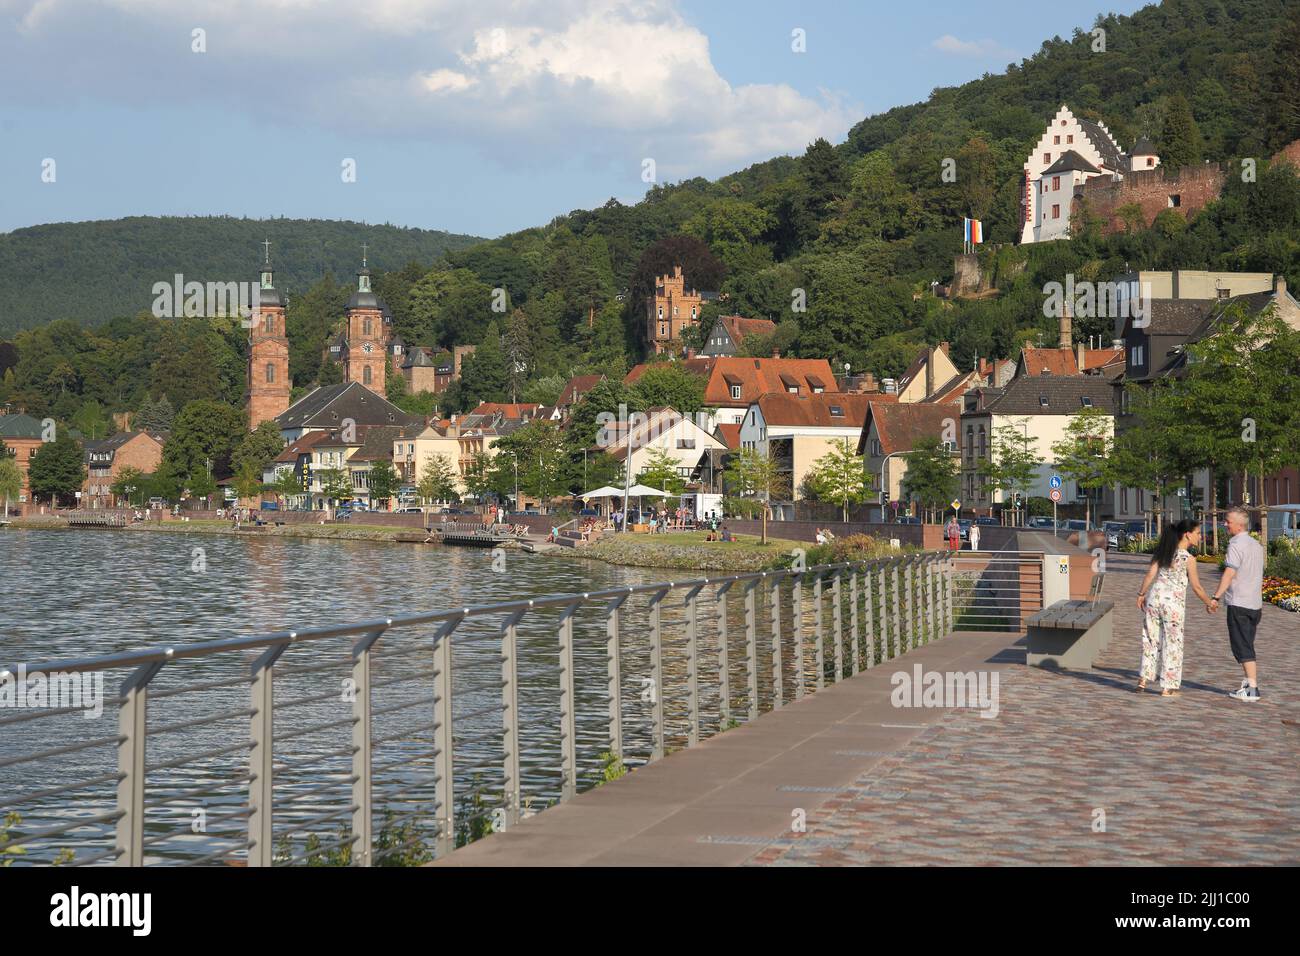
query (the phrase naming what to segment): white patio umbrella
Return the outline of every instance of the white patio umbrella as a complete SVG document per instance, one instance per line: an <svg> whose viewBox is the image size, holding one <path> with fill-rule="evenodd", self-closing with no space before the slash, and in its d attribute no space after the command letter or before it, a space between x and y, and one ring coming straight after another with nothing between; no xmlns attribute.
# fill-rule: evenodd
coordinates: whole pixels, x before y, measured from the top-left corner
<svg viewBox="0 0 1300 956"><path fill-rule="evenodd" d="M671 493L642 484L637 484L628 489L627 494L634 497L650 496L659 497L672 497Z"/></svg>
<svg viewBox="0 0 1300 956"><path fill-rule="evenodd" d="M622 497L625 491L609 486L603 486L603 487L581 494L577 497L584 499Z"/></svg>

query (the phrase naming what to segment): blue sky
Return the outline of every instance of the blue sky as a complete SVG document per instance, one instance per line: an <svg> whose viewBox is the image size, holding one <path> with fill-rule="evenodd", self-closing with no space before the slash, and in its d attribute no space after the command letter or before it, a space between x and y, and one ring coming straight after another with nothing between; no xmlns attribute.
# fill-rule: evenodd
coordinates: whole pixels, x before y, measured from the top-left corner
<svg viewBox="0 0 1300 956"><path fill-rule="evenodd" d="M837 142L864 115L925 98L933 88L965 82L1033 53L1045 38L1089 27L1098 12L1132 13L1138 0L1056 7L995 0L978 3L771 2L767 0L369 0L0 0L0 232L41 223L155 214L218 214L356 219L490 236L544 222L569 210L643 196L645 159L653 159L658 181L720 175L780 153L798 153L819 134ZM804 30L806 53L791 51L795 29ZM45 159L54 159L54 182L41 182ZM342 181L346 160L356 161L355 182Z"/></svg>

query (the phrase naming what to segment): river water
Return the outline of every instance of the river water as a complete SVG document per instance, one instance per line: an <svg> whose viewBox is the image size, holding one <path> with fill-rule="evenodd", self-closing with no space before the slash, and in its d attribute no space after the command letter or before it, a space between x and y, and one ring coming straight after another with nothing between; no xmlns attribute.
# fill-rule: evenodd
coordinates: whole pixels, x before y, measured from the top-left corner
<svg viewBox="0 0 1300 956"><path fill-rule="evenodd" d="M220 638L647 583L673 574L509 551L502 567L487 550L360 541L98 530L10 530L0 533L0 662L4 667L94 656L158 645L173 646ZM145 861L238 863L243 857L248 794L249 652L169 662L150 683ZM108 672L103 690L110 699L97 720L67 713L14 723L14 709L0 710L0 814L17 809L23 818L9 838L83 819L78 829L33 842L18 863L50 860L59 850L89 862L112 847L113 822L88 819L114 810L116 782L96 779L116 771L117 691L128 670ZM352 705L340 690L351 676L350 637L294 644L275 665L275 838L282 857L297 858L312 835L328 846L349 822ZM418 839L429 840L433 788L431 626L388 631L374 649L373 682L376 831L391 810L395 821L415 821ZM464 621L453 634L453 693L458 830L490 814L501 798L501 618ZM538 810L555 801L560 790L558 612L536 611L519 622L521 773L525 805ZM598 782L609 745L604 613L595 607L577 612L574 630L579 789ZM638 596L627 603L622 634L625 754L632 765L650 754L651 709L645 689L650 668L648 602ZM685 632L681 600L664 601L664 695L668 748L685 744ZM711 602L699 625L702 733L720 729L716 628ZM744 711L743 609L738 593L729 603L732 704ZM95 740L86 750L3 766L6 759ZM70 792L43 792L84 783ZM759 620L770 612L760 600Z"/></svg>

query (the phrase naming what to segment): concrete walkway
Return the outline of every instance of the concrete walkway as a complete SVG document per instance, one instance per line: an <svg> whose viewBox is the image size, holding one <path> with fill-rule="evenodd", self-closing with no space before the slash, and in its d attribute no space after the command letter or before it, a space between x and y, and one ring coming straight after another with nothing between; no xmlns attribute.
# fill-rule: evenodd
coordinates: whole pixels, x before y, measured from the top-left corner
<svg viewBox="0 0 1300 956"><path fill-rule="evenodd" d="M1265 606L1258 642L1264 701L1243 705L1224 696L1239 683L1240 669L1229 655L1223 614L1210 618L1191 595L1183 697L1168 700L1132 692L1140 649L1138 613L1133 601L1145 560L1113 557L1106 595L1117 603L1114 639L1093 672L1056 672L1025 668L1023 651L1009 635L957 634L676 754L459 851L435 865L1220 864L1300 863L1300 708L1300 616ZM986 720L975 709L897 708L891 704L891 675L918 664L926 671L982 671L999 674L999 714ZM1202 564L1203 584L1212 588L1218 572Z"/></svg>

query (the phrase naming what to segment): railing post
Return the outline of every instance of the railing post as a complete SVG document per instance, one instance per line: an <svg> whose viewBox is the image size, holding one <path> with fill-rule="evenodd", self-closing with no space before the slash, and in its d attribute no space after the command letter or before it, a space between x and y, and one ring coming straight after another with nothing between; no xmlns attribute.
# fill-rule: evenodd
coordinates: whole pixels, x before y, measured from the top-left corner
<svg viewBox="0 0 1300 956"><path fill-rule="evenodd" d="M505 821L507 829L520 821L522 807L520 765L520 725L518 705L518 657L517 626L525 612L521 609L506 616L501 629L501 640L503 748L503 797L505 804Z"/></svg>
<svg viewBox="0 0 1300 956"><path fill-rule="evenodd" d="M937 640L943 636L939 631L939 626L941 618L941 605L937 586L938 568L936 559L932 556L927 559L926 565L927 573L927 606L930 612L929 641Z"/></svg>
<svg viewBox="0 0 1300 956"><path fill-rule="evenodd" d="M724 581L715 591L715 601L719 642L718 660L720 691L720 729L726 729L731 720L729 666L729 644L727 614L727 595L734 581Z"/></svg>
<svg viewBox="0 0 1300 956"><path fill-rule="evenodd" d="M865 659L864 666L869 669L875 666L875 652L877 633L880 626L879 616L876 609L875 596L876 564L870 563L863 568L864 590L864 613Z"/></svg>
<svg viewBox="0 0 1300 956"><path fill-rule="evenodd" d="M610 752L621 763L624 758L622 724L620 623L621 625L621 609L631 592L629 588L629 595L615 597L606 606L606 627L607 689L609 705L608 720Z"/></svg>
<svg viewBox="0 0 1300 956"><path fill-rule="evenodd" d="M651 762L662 759L665 752L665 742L662 651L661 610L662 600L669 590L665 588L653 594L650 601L651 649L652 735L652 745Z"/></svg>
<svg viewBox="0 0 1300 956"><path fill-rule="evenodd" d="M917 647L918 627L915 587L916 579L914 567L915 559L907 559L902 570L905 599L904 613L906 622L904 635L905 651L913 650Z"/></svg>
<svg viewBox="0 0 1300 956"><path fill-rule="evenodd" d="M888 616L886 610L887 605L886 562L879 562L874 570L879 572L879 601L875 603L875 596L873 591L872 599L874 603L873 612L873 622L880 636L880 654L882 662L888 659L890 650L889 639ZM874 662L874 638L871 659Z"/></svg>
<svg viewBox="0 0 1300 956"><path fill-rule="evenodd" d="M453 710L452 703L453 675L452 671L453 659L451 634L462 618L458 617L444 623L434 635L433 661L434 665L434 710L435 788L435 818L439 827L435 846L436 856L443 857L455 849L454 770Z"/></svg>
<svg viewBox="0 0 1300 956"><path fill-rule="evenodd" d="M814 581L815 635L815 651L816 687L819 691L824 688L825 650L825 642L823 604L823 574L819 571Z"/></svg>
<svg viewBox="0 0 1300 956"><path fill-rule="evenodd" d="M116 866L141 866L143 862L143 830L147 735L147 686L165 662L143 664L128 676L121 687L118 732L121 739L117 746L118 773L122 775L118 783L116 808L119 815L115 828Z"/></svg>
<svg viewBox="0 0 1300 956"><path fill-rule="evenodd" d="M858 585L859 569L855 565L850 578L850 621L852 656L850 671L851 675L856 675L860 672L862 648L859 615L859 600Z"/></svg>
<svg viewBox="0 0 1300 956"><path fill-rule="evenodd" d="M687 593L684 600L687 614L687 660L686 664L688 695L688 747L698 746L700 718L698 672L698 594L704 585L697 585Z"/></svg>
<svg viewBox="0 0 1300 956"><path fill-rule="evenodd" d="M566 606L562 612L558 633L559 640L560 690L560 741L562 764L562 782L560 802L565 802L576 795L577 787L574 668L573 649L573 616L578 606L576 602Z"/></svg>
<svg viewBox="0 0 1300 956"><path fill-rule="evenodd" d="M780 603L781 599L780 584L782 577L781 573L773 572L769 595L771 622L771 662L773 677L773 710L783 706L783 666L780 633Z"/></svg>
<svg viewBox="0 0 1300 956"><path fill-rule="evenodd" d="M832 598L833 602L832 617L832 629L834 637L834 683L840 682L843 677L843 630L841 570L837 568L832 581Z"/></svg>
<svg viewBox="0 0 1300 956"><path fill-rule="evenodd" d="M248 851L248 867L268 867L273 865L273 724L273 707L274 703L273 666L289 645L281 644L269 648L251 664L251 708L254 712L250 721Z"/></svg>
<svg viewBox="0 0 1300 956"><path fill-rule="evenodd" d="M955 570L955 561L949 556L942 559L942 573L946 610L945 633L953 633L955 618L955 589L956 583Z"/></svg>
<svg viewBox="0 0 1300 956"><path fill-rule="evenodd" d="M890 563L892 582L892 598L893 638L894 642L893 653L894 658L900 657L903 638L902 627L902 612L900 595L901 559L893 559Z"/></svg>
<svg viewBox="0 0 1300 956"><path fill-rule="evenodd" d="M352 713L352 801L355 808L352 814L352 839L351 866L371 867L373 847L373 772L371 739L372 707L370 691L371 649L385 630L381 629L363 635L354 645L352 651Z"/></svg>
<svg viewBox="0 0 1300 956"><path fill-rule="evenodd" d="M748 702L747 721L759 716L758 669L756 595L760 579L756 578L750 581L746 588L744 597L745 607L746 651L745 655Z"/></svg>
<svg viewBox="0 0 1300 956"><path fill-rule="evenodd" d="M794 654L795 688L795 699L801 699L804 693L805 673L803 629L803 573L795 573L792 585L792 630Z"/></svg>

